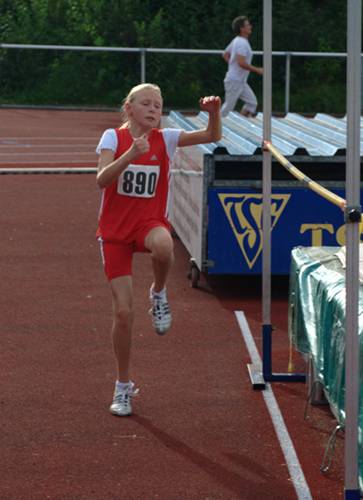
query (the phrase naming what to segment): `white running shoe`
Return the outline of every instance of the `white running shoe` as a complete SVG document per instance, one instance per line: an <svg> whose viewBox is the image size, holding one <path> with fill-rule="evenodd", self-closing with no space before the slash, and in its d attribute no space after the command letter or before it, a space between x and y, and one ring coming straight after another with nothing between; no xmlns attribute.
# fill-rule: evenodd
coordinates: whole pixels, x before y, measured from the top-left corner
<svg viewBox="0 0 363 500"><path fill-rule="evenodd" d="M150 296L151 308L149 311L152 317L153 326L157 334L163 335L169 330L172 321L172 317L168 301L165 292L161 297L153 292L153 284L150 289Z"/></svg>
<svg viewBox="0 0 363 500"><path fill-rule="evenodd" d="M112 403L109 408L111 413L118 416L127 416L132 414L132 408L131 403L132 397L138 394L139 389L134 389L134 384L131 380L127 386L124 390L120 390L116 384Z"/></svg>

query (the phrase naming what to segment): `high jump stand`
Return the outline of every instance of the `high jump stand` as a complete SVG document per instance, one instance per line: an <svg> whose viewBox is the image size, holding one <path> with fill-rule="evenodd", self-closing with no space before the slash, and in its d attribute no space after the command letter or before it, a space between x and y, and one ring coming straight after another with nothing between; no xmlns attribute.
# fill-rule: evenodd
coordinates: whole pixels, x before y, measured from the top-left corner
<svg viewBox="0 0 363 500"><path fill-rule="evenodd" d="M262 273L262 317L263 321L262 332L262 367L251 364L247 365L253 389L258 390L264 390L266 387L266 382L306 382L306 375L297 373L272 373L272 338L271 311L271 153L263 146L263 177L262 181L263 189L263 214L262 218L263 236ZM263 65L264 69L263 82L263 134L266 141L271 142L271 128L272 74L272 0L264 0L263 29L264 29L263 44Z"/></svg>
<svg viewBox="0 0 363 500"><path fill-rule="evenodd" d="M346 271L346 317L345 380L345 451L344 455L345 471L344 500L360 500L358 453L359 399L359 341L358 337L359 245L359 221L362 217L361 212L359 187L360 183L360 136L361 102L361 63L362 9L361 0L347 0L347 137L346 180L347 204L345 215L347 224L346 231L347 264ZM265 389L265 382L283 381L298 382L305 381L305 374L276 374L272 373L271 280L271 155L265 146L263 152L263 270L262 290L263 298L262 313L263 361L262 368L248 365L251 381L255 389ZM264 48L263 65L264 69L263 84L263 117L264 145L271 144L271 123L272 28L272 0L264 0L263 7Z"/></svg>

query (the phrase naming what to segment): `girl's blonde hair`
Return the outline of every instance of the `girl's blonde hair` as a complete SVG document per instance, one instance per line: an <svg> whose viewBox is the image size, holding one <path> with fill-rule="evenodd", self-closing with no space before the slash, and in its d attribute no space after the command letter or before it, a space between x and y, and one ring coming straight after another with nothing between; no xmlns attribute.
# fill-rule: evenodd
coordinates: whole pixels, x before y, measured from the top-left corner
<svg viewBox="0 0 363 500"><path fill-rule="evenodd" d="M139 84L135 86L130 90L128 94L124 99L122 103L121 110L121 114L122 124L126 123L127 121L127 115L125 109L125 104L133 102L133 101L138 93L143 90L152 90L157 91L160 95L160 97L162 97L161 90L159 86L155 84L149 83L142 83L144 84Z"/></svg>

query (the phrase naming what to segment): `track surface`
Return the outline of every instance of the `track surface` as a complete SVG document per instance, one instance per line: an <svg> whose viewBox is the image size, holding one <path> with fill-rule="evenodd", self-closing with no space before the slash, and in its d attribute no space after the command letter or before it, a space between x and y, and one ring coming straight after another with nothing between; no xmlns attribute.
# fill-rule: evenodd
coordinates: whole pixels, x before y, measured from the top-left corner
<svg viewBox="0 0 363 500"><path fill-rule="evenodd" d="M0 263L2 290L0 301L1 343L1 414L0 499L151 499L172 500L195 499L258 499L287 500L298 498L261 392L251 390L246 364L250 361L234 314L234 310L244 310L257 345L260 350L261 322L260 282L244 277L202 279L200 288L192 290L186 277L189 270L189 257L180 241L175 239L176 261L171 274L168 290L174 316L174 326L166 337L158 337L152 330L148 313L148 289L152 279L149 256L137 255L134 266L136 321L133 342L132 376L141 392L134 400L134 416L127 418L113 417L108 411L114 384L114 363L110 344L111 303L94 236L100 195L92 175L8 175L0 177L1 220ZM118 123L118 113L0 109L0 166L95 165L94 149L103 130ZM305 384L279 384L273 389L314 499L327 500L343 498L343 439L339 436L330 472L323 476L319 470L327 441L336 424L327 407L309 407L307 421L304 414L307 391ZM273 370L285 372L288 360L286 283L273 281ZM305 370L304 362L295 354L296 369ZM55 138L61 138L61 147L57 149ZM90 138L84 151L84 137Z"/></svg>

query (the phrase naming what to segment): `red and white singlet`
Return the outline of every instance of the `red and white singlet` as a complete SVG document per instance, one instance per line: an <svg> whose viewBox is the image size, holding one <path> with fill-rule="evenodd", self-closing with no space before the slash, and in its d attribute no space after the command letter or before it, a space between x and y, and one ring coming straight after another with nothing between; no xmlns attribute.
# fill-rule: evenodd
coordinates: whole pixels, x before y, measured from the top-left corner
<svg viewBox="0 0 363 500"><path fill-rule="evenodd" d="M127 243L132 241L135 232L152 221L159 221L168 226L168 210L170 175L170 164L176 149L181 129L152 129L149 135L150 150L137 158L127 167L114 183L103 189L97 234L104 242L113 242L122 241ZM119 157L130 148L133 140L128 128L109 129L104 133L96 150L98 152L105 148L110 149L109 140L113 138L116 133L115 150L115 159Z"/></svg>

